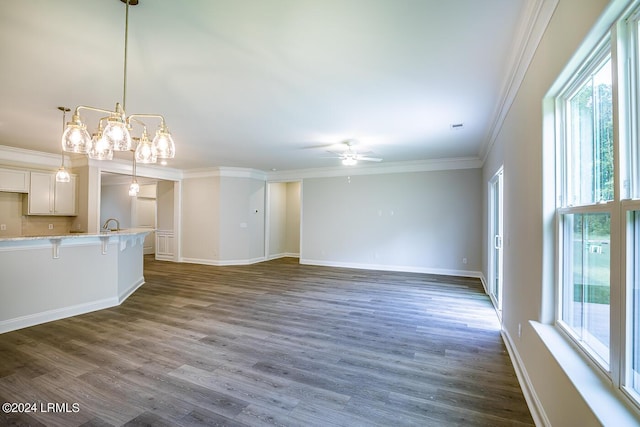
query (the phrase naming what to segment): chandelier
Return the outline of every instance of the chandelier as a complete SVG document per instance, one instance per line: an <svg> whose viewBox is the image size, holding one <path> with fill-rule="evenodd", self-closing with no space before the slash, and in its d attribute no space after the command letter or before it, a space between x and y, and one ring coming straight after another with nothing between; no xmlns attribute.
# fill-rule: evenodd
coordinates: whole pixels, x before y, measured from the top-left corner
<svg viewBox="0 0 640 427"><path fill-rule="evenodd" d="M114 151L134 152L133 164L134 164L133 174L135 183L135 163L153 164L159 160L165 165L167 160L175 157L175 144L162 115L158 114L135 114L127 115L125 111L127 82L127 58L129 15L129 6L138 4L138 0L120 0L126 4L125 21L124 52L123 87L122 104L116 103L114 110L110 110L83 105L77 106L71 119L66 125L62 135L62 147L65 152L85 154L91 159L104 160L112 160ZM97 112L105 115L98 122L96 130L91 134L87 131L87 127L80 114L82 110ZM146 122L150 120L158 122L158 128L153 139L149 139ZM135 126L142 129L140 137L131 136Z"/></svg>

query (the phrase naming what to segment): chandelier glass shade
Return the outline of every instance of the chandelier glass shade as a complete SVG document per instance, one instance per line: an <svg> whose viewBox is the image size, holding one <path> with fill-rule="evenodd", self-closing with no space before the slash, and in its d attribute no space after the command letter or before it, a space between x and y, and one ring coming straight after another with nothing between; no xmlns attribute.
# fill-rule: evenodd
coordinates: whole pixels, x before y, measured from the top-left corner
<svg viewBox="0 0 640 427"><path fill-rule="evenodd" d="M161 159L169 159L174 158L175 154L175 145L172 137L167 128L163 125L156 133L153 141L153 145L156 150L157 157Z"/></svg>
<svg viewBox="0 0 640 427"><path fill-rule="evenodd" d="M109 145L107 141L103 136L103 132L102 121L100 121L97 131L93 134L91 144L89 150L87 154L90 159L103 160L111 160L113 157L113 149Z"/></svg>
<svg viewBox="0 0 640 427"><path fill-rule="evenodd" d="M127 79L127 58L129 6L139 3L135 0L122 0L126 5L124 48L124 70L122 104L116 103L115 109L111 110L81 105L76 107L72 119L67 123L62 136L62 149L66 152L85 154L91 159L102 160L112 160L114 151L134 151L134 162L147 163L156 163L158 158L163 159L172 159L175 155L175 144L162 115L156 114L132 114L127 116L125 110ZM87 131L87 126L80 114L83 110L101 114L96 131L91 134ZM140 119L159 121L159 127L153 141L149 141L146 129L146 124ZM134 121L143 126L143 134L139 137L132 136Z"/></svg>
<svg viewBox="0 0 640 427"><path fill-rule="evenodd" d="M62 136L62 147L64 151L74 153L86 154L89 150L91 142L91 137L87 131L85 124L80 121L79 115L74 114L72 120L68 122Z"/></svg>
<svg viewBox="0 0 640 427"><path fill-rule="evenodd" d="M132 148L132 140L130 132L123 118L124 112L118 103L116 105L116 113L111 115L107 120L107 124L103 132L102 138L105 140L105 145L110 149L117 151L130 151Z"/></svg>
<svg viewBox="0 0 640 427"><path fill-rule="evenodd" d="M146 127L137 145L135 152L135 160L136 162L145 164L157 162L157 149L148 138Z"/></svg>

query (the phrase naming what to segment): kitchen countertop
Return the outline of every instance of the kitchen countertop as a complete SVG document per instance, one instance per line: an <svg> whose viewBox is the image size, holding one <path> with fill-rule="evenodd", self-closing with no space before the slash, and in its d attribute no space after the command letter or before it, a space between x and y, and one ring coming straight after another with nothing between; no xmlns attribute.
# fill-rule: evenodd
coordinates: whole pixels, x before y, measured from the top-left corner
<svg viewBox="0 0 640 427"><path fill-rule="evenodd" d="M0 237L0 242L19 241L41 240L76 239L91 237L125 236L146 233L153 231L155 229L147 228L131 228L127 229L122 229L118 231L114 231L95 233L71 233L59 235L50 235L28 236Z"/></svg>

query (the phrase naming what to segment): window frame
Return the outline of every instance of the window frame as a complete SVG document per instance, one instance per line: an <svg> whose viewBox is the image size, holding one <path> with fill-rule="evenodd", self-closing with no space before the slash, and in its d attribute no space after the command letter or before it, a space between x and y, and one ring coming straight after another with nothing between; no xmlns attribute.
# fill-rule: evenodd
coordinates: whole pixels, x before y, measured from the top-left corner
<svg viewBox="0 0 640 427"><path fill-rule="evenodd" d="M555 322L565 336L573 342L607 377L611 378L615 368L618 364L614 362L614 353L612 348L616 343L612 333L613 314L610 314L609 325L610 329L608 362L600 357L595 350L586 345L570 325L563 320L566 268L565 263L565 215L608 213L611 220L611 249L615 245L613 233L615 209L618 193L615 189L618 183L616 172L616 148L617 142L615 128L616 100L612 99L612 112L614 123L613 143L614 147L614 200L572 205L570 198L572 193L570 153L568 104L573 96L577 94L586 81L610 59L612 70L612 94L615 93L615 55L612 40L614 40L615 31L608 31L566 83L555 97L556 137L556 164L556 256L556 287ZM609 270L610 299L614 298L611 289L612 283L613 257L612 253Z"/></svg>

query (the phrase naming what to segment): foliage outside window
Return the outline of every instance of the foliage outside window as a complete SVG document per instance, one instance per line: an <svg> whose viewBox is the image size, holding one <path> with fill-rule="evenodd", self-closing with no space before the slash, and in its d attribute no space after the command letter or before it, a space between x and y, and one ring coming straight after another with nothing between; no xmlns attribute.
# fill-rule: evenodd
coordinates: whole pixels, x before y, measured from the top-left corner
<svg viewBox="0 0 640 427"><path fill-rule="evenodd" d="M610 353L610 299L611 247L611 211L609 204L614 198L613 116L611 59L607 48L575 81L557 101L564 126L561 149L563 154L562 175L565 179L561 186L563 206L559 208L559 219L561 226L561 281L559 315L558 323L605 369L609 369Z"/></svg>

